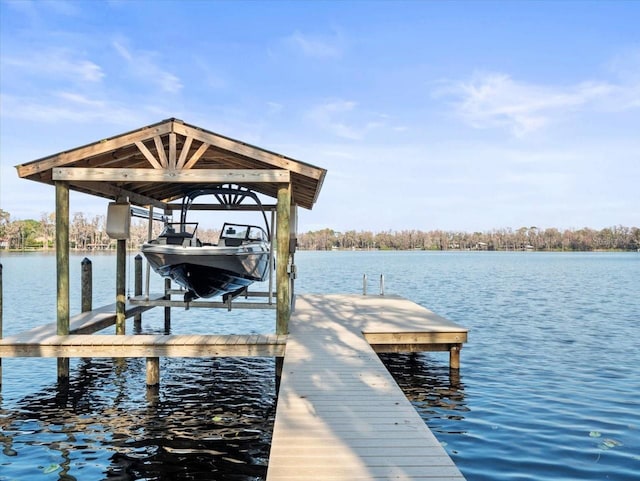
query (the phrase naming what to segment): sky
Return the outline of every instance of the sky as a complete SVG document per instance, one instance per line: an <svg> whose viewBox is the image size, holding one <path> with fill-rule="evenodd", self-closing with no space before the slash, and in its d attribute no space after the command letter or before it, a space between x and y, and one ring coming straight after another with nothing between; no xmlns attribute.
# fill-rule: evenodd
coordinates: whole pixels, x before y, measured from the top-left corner
<svg viewBox="0 0 640 481"><path fill-rule="evenodd" d="M173 117L195 125L329 170L316 206L299 212L299 230L418 230L479 231L527 226L567 229L640 226L640 7L639 1L306 1L52 1L0 0L0 207L14 219L38 218L55 210L54 187L18 178L14 166ZM73 193L70 213L106 214L106 200Z"/></svg>

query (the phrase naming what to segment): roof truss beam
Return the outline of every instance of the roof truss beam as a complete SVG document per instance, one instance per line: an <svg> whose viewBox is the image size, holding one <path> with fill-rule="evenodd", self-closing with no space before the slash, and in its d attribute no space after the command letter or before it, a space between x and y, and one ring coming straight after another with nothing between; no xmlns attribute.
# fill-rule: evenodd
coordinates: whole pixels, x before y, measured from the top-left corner
<svg viewBox="0 0 640 481"><path fill-rule="evenodd" d="M25 177L57 167L106 153L136 143L151 139L156 136L160 136L165 135L171 132L171 122L166 122L108 139L58 154L31 163L16 166L20 177Z"/></svg>
<svg viewBox="0 0 640 481"><path fill-rule="evenodd" d="M135 168L71 168L60 167L52 169L53 180L73 182L79 181L102 182L125 182L129 183L144 182L148 183L155 182L178 183L233 183L237 184L270 183L290 183L290 172L283 169L187 169L179 170Z"/></svg>
<svg viewBox="0 0 640 481"><path fill-rule="evenodd" d="M116 199L120 197L127 197L133 204L141 206L153 206L163 210L167 210L169 204L165 202L160 201L153 198L136 193L123 188L114 186L109 184L100 184L84 182L74 182L73 185L78 190L89 192L99 192L106 197Z"/></svg>
<svg viewBox="0 0 640 481"><path fill-rule="evenodd" d="M273 166L288 170L319 180L323 179L325 170L308 165L305 165L283 156L243 143L209 132L198 129L179 122L173 122L173 132L202 142L224 150L269 164Z"/></svg>

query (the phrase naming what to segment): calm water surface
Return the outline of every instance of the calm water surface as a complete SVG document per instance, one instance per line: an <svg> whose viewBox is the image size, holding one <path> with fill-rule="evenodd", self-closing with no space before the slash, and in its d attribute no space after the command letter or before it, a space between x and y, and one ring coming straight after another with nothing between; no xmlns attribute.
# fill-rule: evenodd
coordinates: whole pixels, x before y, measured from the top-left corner
<svg viewBox="0 0 640 481"><path fill-rule="evenodd" d="M377 292L379 274L385 274L385 291L407 297L472 330L461 355L462 367L459 377L450 378L446 353L384 356L384 361L420 414L445 447L468 480L639 480L640 474L640 350L636 345L640 328L640 254L558 253L300 252L296 257L299 273L296 292L361 293L363 273L369 275L369 293ZM58 390L55 381L55 361L48 359L5 359L0 409L0 480L135 480L264 480L275 411L274 361L270 359L162 359L160 392L146 393L144 360L133 359L117 363L109 359L73 360L69 390ZM4 270L4 334L8 335L55 319L55 260L52 255L0 255ZM273 331L273 313L173 309L172 333L256 333ZM115 257L94 255L94 306L113 302ZM80 256L72 256L72 311L79 311ZM143 333L163 332L162 310L143 315Z"/></svg>

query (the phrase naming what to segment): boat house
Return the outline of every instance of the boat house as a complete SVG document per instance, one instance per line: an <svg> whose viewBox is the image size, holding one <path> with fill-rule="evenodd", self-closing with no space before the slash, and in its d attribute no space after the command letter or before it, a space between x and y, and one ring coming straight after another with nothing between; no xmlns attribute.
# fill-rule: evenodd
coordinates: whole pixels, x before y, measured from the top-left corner
<svg viewBox="0 0 640 481"><path fill-rule="evenodd" d="M197 189L207 189L213 185L234 184L275 199L276 203L268 207L276 213L275 237L277 241L276 264L276 332L285 335L291 310L291 273L296 271L292 261L296 243L297 207L311 209L317 201L327 170L185 123L175 117L129 132L16 166L19 177L56 186L57 308L58 335L67 335L69 331L69 190L76 191L105 198L117 203L147 208L150 223L155 210L167 214L180 207L174 201ZM124 333L125 303L124 292L126 239L118 239L118 259L116 305L116 330Z"/></svg>

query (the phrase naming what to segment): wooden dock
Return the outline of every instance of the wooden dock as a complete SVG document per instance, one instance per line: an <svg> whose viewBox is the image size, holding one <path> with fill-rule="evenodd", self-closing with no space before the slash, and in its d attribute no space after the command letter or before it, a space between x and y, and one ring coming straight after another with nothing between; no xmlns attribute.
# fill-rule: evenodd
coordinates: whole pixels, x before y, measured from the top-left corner
<svg viewBox="0 0 640 481"><path fill-rule="evenodd" d="M116 358L151 357L284 357L287 336L272 334L238 335L150 335L146 334L124 335L92 334L115 324L116 320L115 303L94 310L78 314L70 319L70 336L56 336L56 323L50 323L10 336L0 339L0 357L112 357ZM130 318L154 307L142 299L133 298L125 307L125 317ZM149 297L151 302L158 301L164 298L164 294L155 294Z"/></svg>
<svg viewBox="0 0 640 481"><path fill-rule="evenodd" d="M290 331L283 368L267 477L267 481L312 480L316 481L403 480L464 480L463 476L403 393L378 357L366 337L374 340L376 345L395 351L413 346L450 347L467 341L467 330L403 298L389 296L305 295L297 297L289 325Z"/></svg>
<svg viewBox="0 0 640 481"><path fill-rule="evenodd" d="M157 386L159 382L159 357L250 357L255 356L284 357L267 477L267 481L335 481L402 480L463 481L463 476L408 400L378 357L377 352L450 351L451 368L458 369L460 349L467 340L468 330L406 299L393 296L326 295L305 295L296 297L289 325L289 335L93 335L85 333L96 332L115 323L115 309L112 304L71 318L69 337L55 335L56 324L49 324L0 340L0 357L147 357L147 386ZM127 304L126 316L130 317L151 307Z"/></svg>

